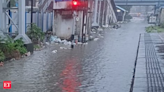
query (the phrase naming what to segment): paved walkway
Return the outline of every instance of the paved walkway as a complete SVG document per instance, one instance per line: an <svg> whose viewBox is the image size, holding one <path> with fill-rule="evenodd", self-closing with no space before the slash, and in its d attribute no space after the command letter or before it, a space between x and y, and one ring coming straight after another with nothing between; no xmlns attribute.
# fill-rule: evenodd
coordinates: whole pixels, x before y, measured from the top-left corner
<svg viewBox="0 0 164 92"><path fill-rule="evenodd" d="M146 33L141 35L139 51L137 63L135 76L135 80L133 90L133 92L164 92L164 65L163 67L164 63L164 45L163 41L159 36L157 33L149 34Z"/></svg>
<svg viewBox="0 0 164 92"><path fill-rule="evenodd" d="M164 33L160 33L159 35L162 40L164 41Z"/></svg>

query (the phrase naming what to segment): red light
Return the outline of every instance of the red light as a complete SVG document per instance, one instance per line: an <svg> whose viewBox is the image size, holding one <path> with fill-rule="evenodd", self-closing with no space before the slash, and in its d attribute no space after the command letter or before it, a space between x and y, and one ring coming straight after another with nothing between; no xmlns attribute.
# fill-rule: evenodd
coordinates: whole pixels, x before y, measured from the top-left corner
<svg viewBox="0 0 164 92"><path fill-rule="evenodd" d="M73 1L73 5L77 5L77 1Z"/></svg>

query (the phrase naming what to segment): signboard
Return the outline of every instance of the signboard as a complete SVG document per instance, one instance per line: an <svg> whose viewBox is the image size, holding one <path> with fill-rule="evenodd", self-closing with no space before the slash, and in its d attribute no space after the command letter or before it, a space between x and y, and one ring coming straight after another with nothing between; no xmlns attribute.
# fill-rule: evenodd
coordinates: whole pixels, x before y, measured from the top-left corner
<svg viewBox="0 0 164 92"><path fill-rule="evenodd" d="M155 17L157 16L150 16L149 19L149 23L152 24L156 23L157 18Z"/></svg>
<svg viewBox="0 0 164 92"><path fill-rule="evenodd" d="M60 2L61 0L58 1L59 0L57 0L58 2L54 2L53 7L53 9L71 9L73 7L71 5L72 1L64 1Z"/></svg>

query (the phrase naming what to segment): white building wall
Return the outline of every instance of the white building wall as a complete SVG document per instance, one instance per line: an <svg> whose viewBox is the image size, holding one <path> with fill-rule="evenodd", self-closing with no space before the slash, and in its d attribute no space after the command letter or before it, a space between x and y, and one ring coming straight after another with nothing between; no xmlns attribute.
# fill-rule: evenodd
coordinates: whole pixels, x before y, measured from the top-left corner
<svg viewBox="0 0 164 92"><path fill-rule="evenodd" d="M163 24L164 22L164 9L161 10L160 19L160 23Z"/></svg>
<svg viewBox="0 0 164 92"><path fill-rule="evenodd" d="M70 38L70 37L72 33L73 22L73 18L69 19L63 19L61 15L57 13L58 14L55 14L54 20L53 33L57 35L58 37L66 39Z"/></svg>
<svg viewBox="0 0 164 92"><path fill-rule="evenodd" d="M73 26L73 17L72 18L68 18L66 19L61 16L61 14L57 13L55 13L54 20L53 30L53 34L54 34L59 37L63 39L69 39L71 36L73 31L73 27L74 25L75 30L74 31L75 35L77 35L81 36L82 35L81 31L82 33L82 25L83 17L83 13L84 12L81 11L77 12L78 18L79 19L77 22L76 20Z"/></svg>

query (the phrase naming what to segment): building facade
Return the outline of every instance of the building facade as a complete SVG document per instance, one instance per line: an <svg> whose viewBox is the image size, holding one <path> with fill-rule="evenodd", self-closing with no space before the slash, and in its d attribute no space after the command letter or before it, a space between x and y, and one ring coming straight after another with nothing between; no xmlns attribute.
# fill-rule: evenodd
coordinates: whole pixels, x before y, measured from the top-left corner
<svg viewBox="0 0 164 92"><path fill-rule="evenodd" d="M116 23L117 21L117 16L116 18L117 11L116 13L116 8L115 4L113 0L81 0L87 2L87 7L89 8L82 10L77 10L76 13L75 17L73 17L73 13L72 9L71 9L69 4L73 3L72 2L72 0L65 0L67 1L61 0L55 0L54 5L53 3L54 14L54 18L53 33L59 37L65 39L69 39L73 33L74 34L77 35L80 41L82 41L82 39L89 35L90 32L92 27L107 27L111 24L109 23ZM66 16L68 17L65 17Z"/></svg>

